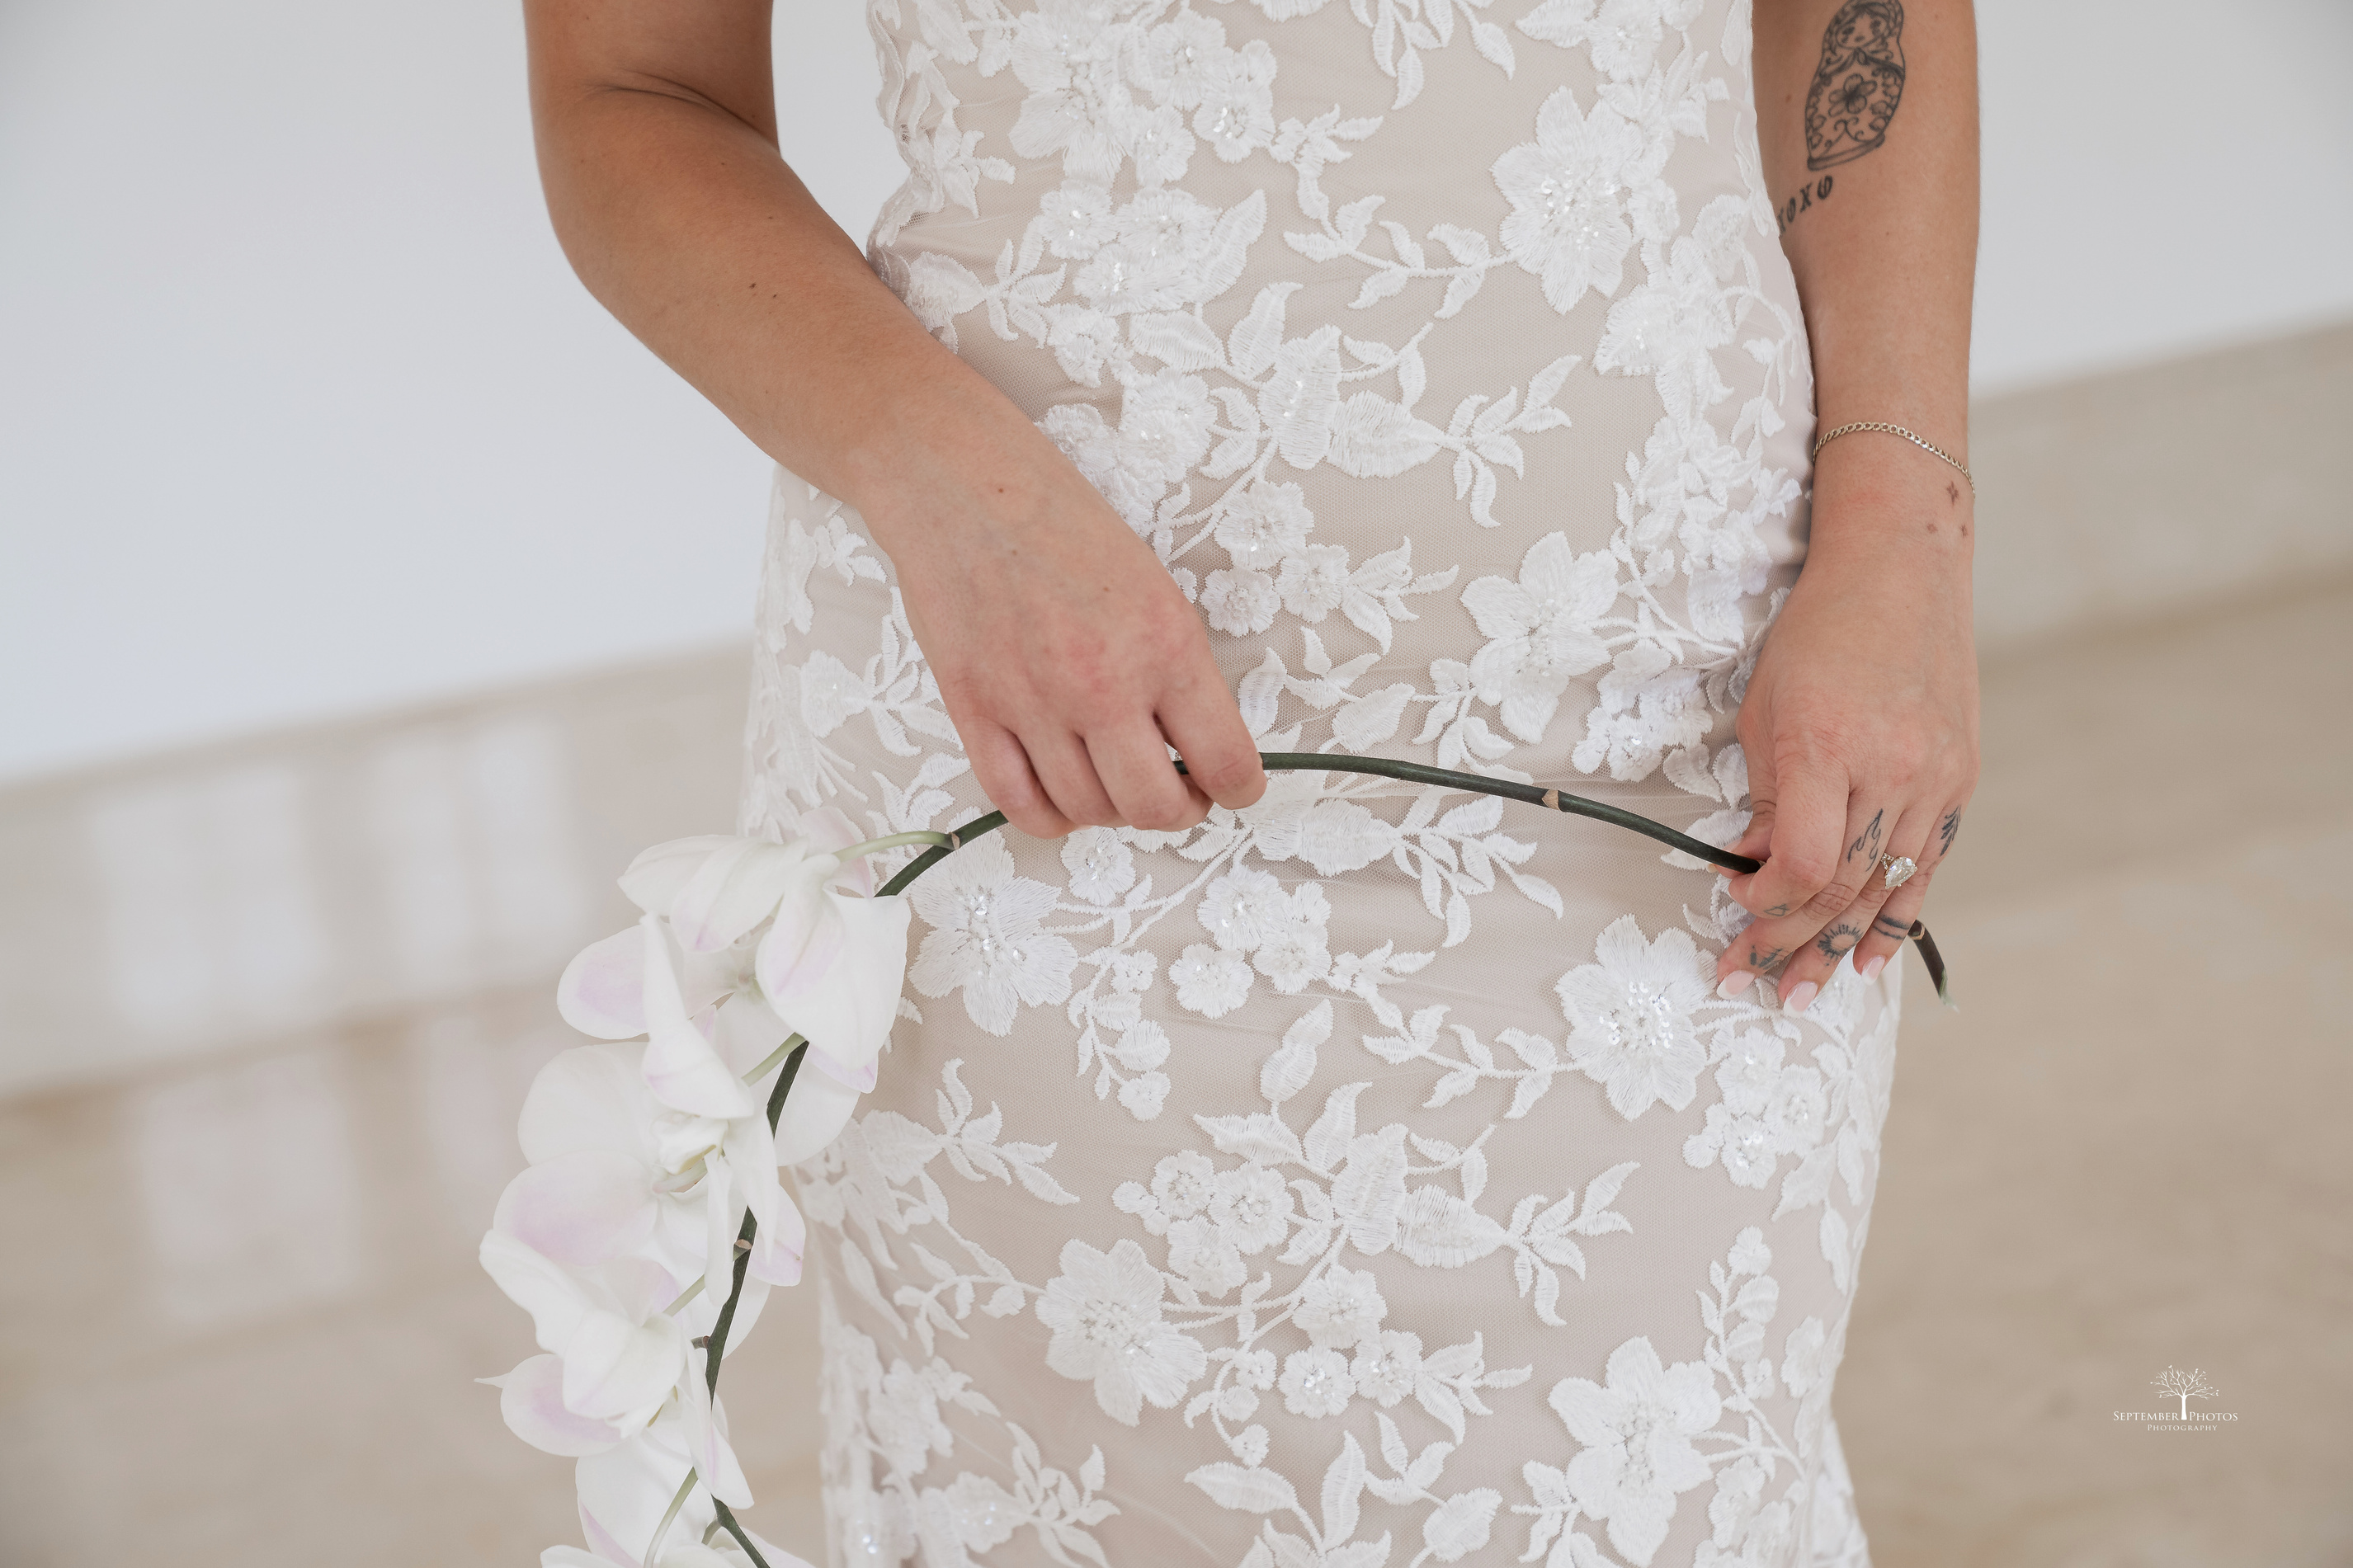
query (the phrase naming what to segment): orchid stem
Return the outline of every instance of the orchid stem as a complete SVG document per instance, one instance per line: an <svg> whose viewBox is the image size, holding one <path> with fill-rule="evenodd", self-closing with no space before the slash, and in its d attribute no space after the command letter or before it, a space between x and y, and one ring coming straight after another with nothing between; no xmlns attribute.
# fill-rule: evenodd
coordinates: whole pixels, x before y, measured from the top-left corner
<svg viewBox="0 0 2353 1568"><path fill-rule="evenodd" d="M699 1278L670 1303L663 1311L664 1316L673 1315L702 1294L707 1282L707 1276Z"/></svg>
<svg viewBox="0 0 2353 1568"><path fill-rule="evenodd" d="M744 1075L744 1082L755 1083L772 1070L794 1049L807 1043L804 1036L797 1032L785 1040L778 1047L752 1069Z"/></svg>
<svg viewBox="0 0 2353 1568"><path fill-rule="evenodd" d="M1746 874L1760 869L1762 862L1705 842L1622 808L1534 784L1524 784L1394 759L1327 753L1261 752L1261 764L1270 772L1319 771L1382 776L1409 783L1514 800L1609 823L1641 834L1729 872ZM888 880L878 896L895 896L957 848L1008 824L1004 813L994 810L946 832L913 831L874 839L835 852L843 859L915 844L928 847ZM783 1060L784 1068L765 1107L772 1131L777 1122L808 1042L797 1033L744 1077L754 1083ZM724 1345L746 1274L749 1248L737 1247L733 1286L710 1338L705 1378L714 1397ZM1951 1005L1945 964L1925 926L1915 921L1908 932L1927 965L1940 998ZM769 1567L725 1504L713 1498L717 1521L760 1568ZM747 1212L739 1236L743 1242L753 1238L757 1222ZM702 1285L700 1281L676 1305L683 1305ZM1181 759L1175 763L1179 773L1188 771Z"/></svg>
<svg viewBox="0 0 2353 1568"><path fill-rule="evenodd" d="M832 852L839 859L845 862L856 858L893 848L915 845L941 847L953 847L953 839L949 834L930 830L915 830L884 837L863 842Z"/></svg>
<svg viewBox="0 0 2353 1568"><path fill-rule="evenodd" d="M681 1483L652 1535L643 1560L644 1568L653 1568L658 1559L660 1547L669 1529L690 1495L698 1478L696 1471L691 1465Z"/></svg>
<svg viewBox="0 0 2353 1568"><path fill-rule="evenodd" d="M718 1522L733 1536L738 1544L752 1560L756 1568L769 1568L769 1564L752 1542L726 1504L714 1499L714 1505Z"/></svg>

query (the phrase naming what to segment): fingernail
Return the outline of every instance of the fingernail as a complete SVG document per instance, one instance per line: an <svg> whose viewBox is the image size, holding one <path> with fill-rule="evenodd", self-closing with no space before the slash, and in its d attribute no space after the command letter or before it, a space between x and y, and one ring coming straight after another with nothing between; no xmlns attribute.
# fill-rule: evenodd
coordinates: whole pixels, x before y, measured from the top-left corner
<svg viewBox="0 0 2353 1568"><path fill-rule="evenodd" d="M1820 987L1815 982L1808 981L1799 984L1781 999L1783 1010L1802 1013L1810 1005L1819 993Z"/></svg>
<svg viewBox="0 0 2353 1568"><path fill-rule="evenodd" d="M1884 966L1887 961L1886 955L1883 954L1874 957L1866 963L1862 972L1862 978L1867 982L1875 980Z"/></svg>
<svg viewBox="0 0 2353 1568"><path fill-rule="evenodd" d="M1738 996L1747 989L1754 978L1753 973L1744 970L1736 970L1726 974L1716 987L1716 994L1721 999L1730 1000Z"/></svg>

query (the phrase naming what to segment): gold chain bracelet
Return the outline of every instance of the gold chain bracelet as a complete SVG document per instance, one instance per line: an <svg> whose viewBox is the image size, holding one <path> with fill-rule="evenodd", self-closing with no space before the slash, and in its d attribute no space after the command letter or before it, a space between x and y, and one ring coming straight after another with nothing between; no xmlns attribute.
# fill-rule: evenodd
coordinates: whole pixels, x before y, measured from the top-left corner
<svg viewBox="0 0 2353 1568"><path fill-rule="evenodd" d="M1841 426L1819 436L1814 442L1810 456L1818 457L1822 447L1831 440L1849 434L1868 431L1887 433L1900 437L1933 455L1960 472L1968 484L1973 498L1976 492L1973 476L1968 468L1947 452L1906 428L1885 422L1856 422Z"/></svg>

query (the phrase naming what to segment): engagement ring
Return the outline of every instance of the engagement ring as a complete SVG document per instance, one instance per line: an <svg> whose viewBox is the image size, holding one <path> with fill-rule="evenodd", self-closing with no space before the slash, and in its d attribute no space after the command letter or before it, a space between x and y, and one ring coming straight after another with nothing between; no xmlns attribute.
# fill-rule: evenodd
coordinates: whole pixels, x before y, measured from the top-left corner
<svg viewBox="0 0 2353 1568"><path fill-rule="evenodd" d="M1915 861L1909 857L1896 857L1882 854L1879 864L1883 868L1883 889L1891 891L1910 879L1917 868Z"/></svg>

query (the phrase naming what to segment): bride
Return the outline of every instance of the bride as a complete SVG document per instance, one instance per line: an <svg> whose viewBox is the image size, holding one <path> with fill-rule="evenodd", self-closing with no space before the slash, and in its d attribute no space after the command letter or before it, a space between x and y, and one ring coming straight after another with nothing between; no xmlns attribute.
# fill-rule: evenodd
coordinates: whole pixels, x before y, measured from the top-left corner
<svg viewBox="0 0 2353 1568"><path fill-rule="evenodd" d="M862 249L816 205L775 142L769 6L754 0L530 0L532 90L546 195L567 254L594 294L779 464L759 616L745 830L776 836L824 807L878 835L1011 818L915 885L912 986L879 1086L841 1142L796 1171L822 1306L827 1552L833 1563L1342 1565L1864 1563L1829 1397L1854 1294L1892 1071L1903 942L1954 838L1977 772L1966 386L1977 200L1973 17L1963 1L1696 0L869 0L885 115L909 168ZM1734 878L1591 824L1376 777L1262 771L1260 752L1369 752L1576 788L1764 861Z"/></svg>

